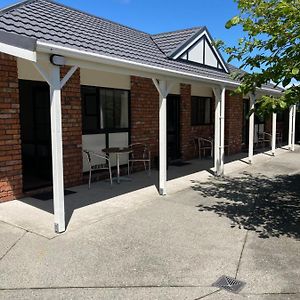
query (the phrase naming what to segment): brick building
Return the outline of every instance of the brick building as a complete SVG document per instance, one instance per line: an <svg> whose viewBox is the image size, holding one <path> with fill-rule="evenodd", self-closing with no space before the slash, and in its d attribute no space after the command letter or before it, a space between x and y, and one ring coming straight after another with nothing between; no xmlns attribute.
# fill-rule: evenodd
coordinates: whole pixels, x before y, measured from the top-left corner
<svg viewBox="0 0 300 300"><path fill-rule="evenodd" d="M63 223L59 206L63 200L62 187L82 184L83 173L88 170L81 149L98 149L117 146L126 146L131 143L144 143L150 146L153 159L160 156L160 186L163 194L166 182L164 153L169 161L197 158L194 141L194 137L212 138L222 151L226 148L229 154L238 153L247 145L249 126L247 116L250 104L249 97L230 93L239 85L230 75L235 68L225 62L218 50L214 48L210 34L205 26L177 31L152 35L81 12L47 0L29 0L2 10L0 14L0 184L0 202L20 198L26 191L53 184L56 223ZM281 91L269 84L258 90L258 94L280 95ZM266 125L255 124L254 138L259 130L272 130ZM222 154L216 147L214 155L222 161ZM126 163L127 159L125 155L120 163Z"/></svg>

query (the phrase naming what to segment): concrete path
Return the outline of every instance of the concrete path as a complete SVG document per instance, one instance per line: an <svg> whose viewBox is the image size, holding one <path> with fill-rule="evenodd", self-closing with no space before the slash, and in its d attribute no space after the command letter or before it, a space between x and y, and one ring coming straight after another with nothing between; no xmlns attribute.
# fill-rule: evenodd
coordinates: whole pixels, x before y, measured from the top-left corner
<svg viewBox="0 0 300 300"><path fill-rule="evenodd" d="M111 201L106 201L106 209L111 212L80 227L75 227L62 235L49 237L17 227L0 218L0 299L203 299L300 299L300 147L294 152L281 151L274 159L268 156L258 159L252 167L242 162L243 167L232 166L231 173L223 179L216 179L210 176L203 178L195 173L178 181L176 185L182 187L164 198L151 194L143 200L143 195L134 196ZM223 274L245 281L247 285L238 295L210 287Z"/></svg>

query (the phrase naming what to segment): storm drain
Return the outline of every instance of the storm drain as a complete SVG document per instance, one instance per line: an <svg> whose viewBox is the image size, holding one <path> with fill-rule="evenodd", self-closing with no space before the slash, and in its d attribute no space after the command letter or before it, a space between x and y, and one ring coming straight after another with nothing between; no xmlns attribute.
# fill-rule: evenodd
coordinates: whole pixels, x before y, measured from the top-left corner
<svg viewBox="0 0 300 300"><path fill-rule="evenodd" d="M220 288L233 293L238 293L243 289L246 284L246 283L235 279L228 276L223 275L214 283L211 285L214 287Z"/></svg>

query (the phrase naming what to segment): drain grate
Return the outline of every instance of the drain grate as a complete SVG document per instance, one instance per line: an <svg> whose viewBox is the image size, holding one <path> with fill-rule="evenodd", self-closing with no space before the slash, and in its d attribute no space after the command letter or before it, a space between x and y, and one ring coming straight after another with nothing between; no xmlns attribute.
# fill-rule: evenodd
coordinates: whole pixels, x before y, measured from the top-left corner
<svg viewBox="0 0 300 300"><path fill-rule="evenodd" d="M228 276L223 275L214 283L211 285L214 287L216 287L229 291L229 292L238 293L243 289L246 284L245 282L240 281Z"/></svg>

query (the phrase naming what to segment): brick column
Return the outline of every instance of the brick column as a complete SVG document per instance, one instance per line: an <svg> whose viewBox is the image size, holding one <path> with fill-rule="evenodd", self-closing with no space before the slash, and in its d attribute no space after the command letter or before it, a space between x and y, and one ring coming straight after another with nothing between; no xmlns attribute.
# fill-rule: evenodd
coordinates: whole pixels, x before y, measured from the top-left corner
<svg viewBox="0 0 300 300"><path fill-rule="evenodd" d="M133 76L131 76L131 104L130 108L131 112L131 143L142 143L146 144L150 147L151 151L152 158L158 155L159 131L159 95L151 79Z"/></svg>
<svg viewBox="0 0 300 300"><path fill-rule="evenodd" d="M180 87L180 145L182 157L184 159L189 159L193 157L194 151L192 141L192 137L191 114L191 85L183 84L181 84Z"/></svg>
<svg viewBox="0 0 300 300"><path fill-rule="evenodd" d="M237 94L231 95L231 91L226 91L225 110L225 143L229 143L229 153L232 154L241 152L242 144L242 140L243 118L243 99L242 95L235 95Z"/></svg>
<svg viewBox="0 0 300 300"><path fill-rule="evenodd" d="M80 70L77 70L63 88L62 91L62 119L63 141L63 151L64 173L64 182L66 187L68 187L81 184L83 180L82 151L82 120L81 101L80 78ZM61 75L63 77L69 69L67 68L62 68Z"/></svg>
<svg viewBox="0 0 300 300"><path fill-rule="evenodd" d="M21 197L22 193L22 166L21 149L20 126L19 114L20 110L19 100L18 77L17 62L15 58L6 54L0 53L0 202L3 202Z"/></svg>
<svg viewBox="0 0 300 300"><path fill-rule="evenodd" d="M212 138L214 134L213 132L214 124L213 126L214 120L214 99L212 99L212 119L211 124L203 125L191 126L191 85L181 84L180 92L181 96L180 109L180 141L182 157L183 159L188 160L193 158L198 157L198 148L195 149L195 146L193 140L195 137Z"/></svg>

